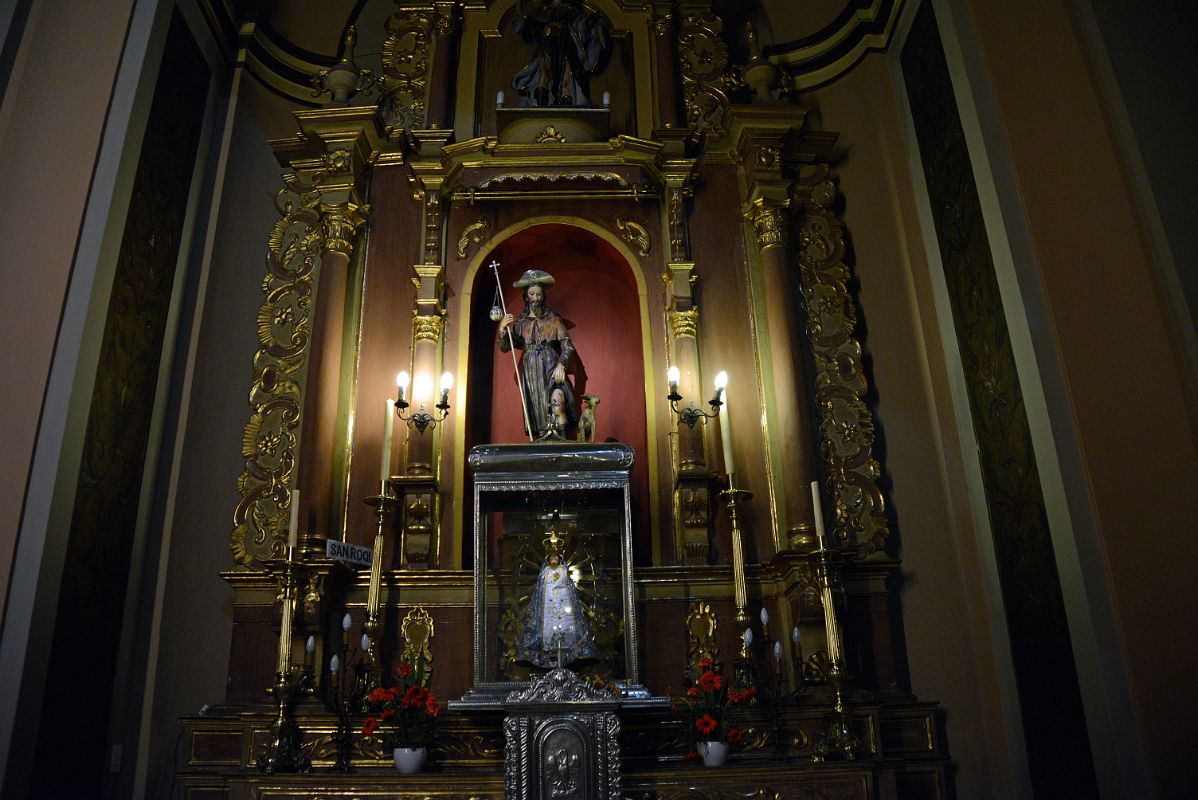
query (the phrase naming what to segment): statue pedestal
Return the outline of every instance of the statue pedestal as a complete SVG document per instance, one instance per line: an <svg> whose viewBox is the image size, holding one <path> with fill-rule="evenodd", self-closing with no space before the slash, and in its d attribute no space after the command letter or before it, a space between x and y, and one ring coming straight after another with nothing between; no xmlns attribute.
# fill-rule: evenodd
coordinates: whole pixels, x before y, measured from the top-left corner
<svg viewBox="0 0 1198 800"><path fill-rule="evenodd" d="M511 693L503 703L509 714L504 721L505 757L505 797L514 800L530 798L560 798L564 800L619 800L621 793L620 723L615 711L620 699L605 691L594 689L567 669L555 669L532 681L527 689Z"/></svg>
<svg viewBox="0 0 1198 800"><path fill-rule="evenodd" d="M497 109L498 138L501 144L562 143L574 144L606 141L610 134L610 108L564 107L514 107Z"/></svg>

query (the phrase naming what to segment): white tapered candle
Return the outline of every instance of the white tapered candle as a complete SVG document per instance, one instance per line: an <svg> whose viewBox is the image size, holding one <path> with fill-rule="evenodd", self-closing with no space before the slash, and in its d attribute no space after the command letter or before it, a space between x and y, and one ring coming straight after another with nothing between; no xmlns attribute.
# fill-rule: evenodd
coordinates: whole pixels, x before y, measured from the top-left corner
<svg viewBox="0 0 1198 800"><path fill-rule="evenodd" d="M295 548L298 542L299 506L299 489L291 490L290 499L290 512L288 532L288 548Z"/></svg>
<svg viewBox="0 0 1198 800"><path fill-rule="evenodd" d="M384 484L390 479L391 456L395 413L393 400L389 397L386 401L384 432L381 463L380 481Z"/></svg>
<svg viewBox="0 0 1198 800"><path fill-rule="evenodd" d="M725 469L729 483L729 488L733 488L735 471L732 453L732 435L729 414L726 388L728 380L727 373L722 371L716 375L715 384L717 391L723 402L719 410L720 429Z"/></svg>
<svg viewBox="0 0 1198 800"><path fill-rule="evenodd" d="M814 519L819 547L820 551L824 549L824 545L825 531L820 490L820 485L818 481L812 481L810 486L812 497Z"/></svg>

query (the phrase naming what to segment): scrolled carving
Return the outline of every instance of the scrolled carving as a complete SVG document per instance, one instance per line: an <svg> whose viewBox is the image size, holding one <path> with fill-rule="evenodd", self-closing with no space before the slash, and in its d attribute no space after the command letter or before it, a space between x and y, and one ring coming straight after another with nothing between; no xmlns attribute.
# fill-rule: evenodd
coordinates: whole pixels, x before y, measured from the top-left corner
<svg viewBox="0 0 1198 800"><path fill-rule="evenodd" d="M835 198L835 186L827 165L810 165L801 172L794 193L801 213L798 234L798 253L803 299L807 314L807 329L816 362L816 406L820 417L820 451L835 501L835 537L864 556L881 549L889 533L882 494L877 485L881 467L871 453L876 438L872 415L863 399L868 389L859 342L855 338L857 320L853 301L847 286L850 274L844 260L845 248L840 221L829 209Z"/></svg>
<svg viewBox="0 0 1198 800"><path fill-rule="evenodd" d="M294 477L301 418L301 402L311 330L312 275L319 260L324 239L318 207L320 194L291 174L274 202L281 216L268 235L267 270L261 285L265 299L257 314L259 347L254 359L254 376L249 399L252 412L243 431L242 456L246 463L236 482L240 499L234 511L230 546L235 562L242 565L282 555L284 550L289 489Z"/></svg>
<svg viewBox="0 0 1198 800"><path fill-rule="evenodd" d="M695 306L685 311L670 311L666 314L668 326L676 339L685 337L696 338L699 318L699 308Z"/></svg>
<svg viewBox="0 0 1198 800"><path fill-rule="evenodd" d="M722 37L723 23L719 17L709 12L689 14L683 19L678 41L680 65L683 80L684 100L689 125L697 130L706 131L716 140L727 134L725 122L730 103L726 92L741 85L741 80L729 67L727 46Z"/></svg>
<svg viewBox="0 0 1198 800"><path fill-rule="evenodd" d="M457 243L456 253L459 260L465 259L470 250L486 241L490 234L491 222L485 218L481 218L475 222L467 226L463 231Z"/></svg>
<svg viewBox="0 0 1198 800"><path fill-rule="evenodd" d="M379 80L380 94L379 107L386 125L391 128L415 129L424 128L428 99L428 74L430 66L430 42L434 21L432 16L425 10L402 10L390 15L385 24L387 34L382 53L382 73ZM442 26L444 16L436 21Z"/></svg>
<svg viewBox="0 0 1198 800"><path fill-rule="evenodd" d="M651 240L647 229L639 223L624 216L616 216L616 227L623 239L636 247L639 255L644 258L651 253Z"/></svg>
<svg viewBox="0 0 1198 800"><path fill-rule="evenodd" d="M595 688L571 671L563 668L556 668L534 679L527 688L511 692L505 699L506 703L570 702L574 703L589 702L611 703L616 702L612 694L605 690Z"/></svg>

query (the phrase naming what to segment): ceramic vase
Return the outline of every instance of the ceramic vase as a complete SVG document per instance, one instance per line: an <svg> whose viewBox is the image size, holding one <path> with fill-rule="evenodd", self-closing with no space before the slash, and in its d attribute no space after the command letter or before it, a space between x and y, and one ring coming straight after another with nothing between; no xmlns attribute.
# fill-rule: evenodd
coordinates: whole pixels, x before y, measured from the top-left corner
<svg viewBox="0 0 1198 800"><path fill-rule="evenodd" d="M400 774L409 775L420 772L423 767L427 754L427 747L411 748L400 747L394 749L393 754L396 769Z"/></svg>
<svg viewBox="0 0 1198 800"><path fill-rule="evenodd" d="M714 741L707 741L697 743L697 750L706 766L711 767L715 767L722 766L726 761L728 750L728 745L726 742Z"/></svg>

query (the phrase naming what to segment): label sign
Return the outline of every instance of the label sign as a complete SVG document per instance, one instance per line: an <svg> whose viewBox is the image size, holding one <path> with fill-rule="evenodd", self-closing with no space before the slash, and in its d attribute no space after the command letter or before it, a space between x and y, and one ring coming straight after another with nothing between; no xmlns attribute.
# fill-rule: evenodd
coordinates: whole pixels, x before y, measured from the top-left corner
<svg viewBox="0 0 1198 800"><path fill-rule="evenodd" d="M328 540L326 546L326 555L331 558L358 565L368 567L372 565L373 549L333 540Z"/></svg>

